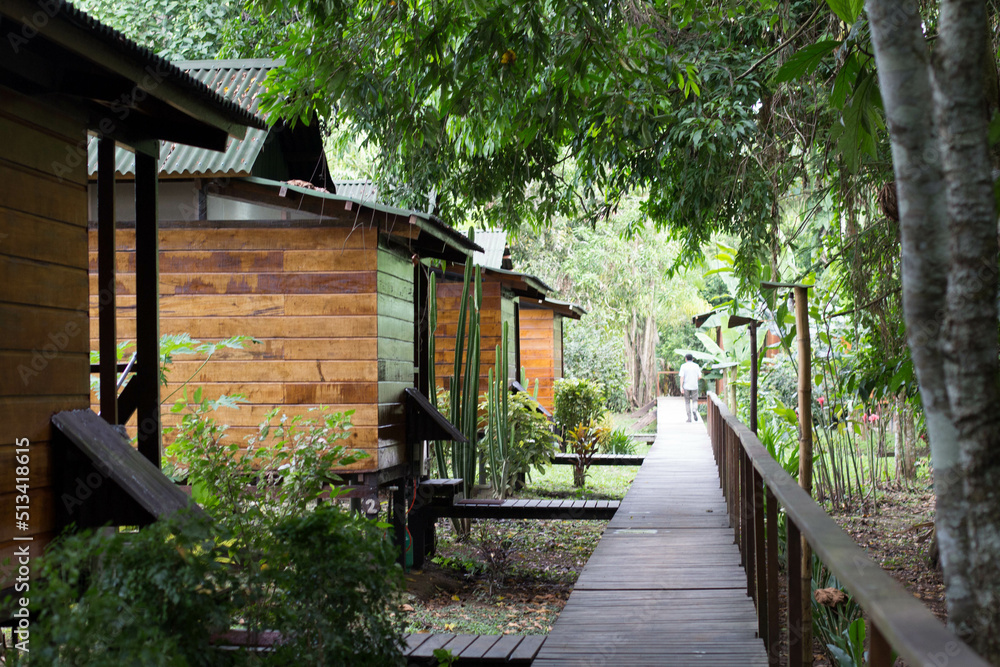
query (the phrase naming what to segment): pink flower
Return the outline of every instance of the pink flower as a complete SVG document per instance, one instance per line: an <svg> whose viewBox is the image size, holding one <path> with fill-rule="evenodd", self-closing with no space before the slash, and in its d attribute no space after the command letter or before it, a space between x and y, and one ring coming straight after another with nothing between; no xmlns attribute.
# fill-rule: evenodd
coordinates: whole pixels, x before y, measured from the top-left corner
<svg viewBox="0 0 1000 667"><path fill-rule="evenodd" d="M825 397L821 396L816 400L821 407L824 406L825 402Z"/></svg>
<svg viewBox="0 0 1000 667"><path fill-rule="evenodd" d="M869 423L873 423L877 422L879 418L878 415L873 413L873 414L868 415L868 419Z"/></svg>

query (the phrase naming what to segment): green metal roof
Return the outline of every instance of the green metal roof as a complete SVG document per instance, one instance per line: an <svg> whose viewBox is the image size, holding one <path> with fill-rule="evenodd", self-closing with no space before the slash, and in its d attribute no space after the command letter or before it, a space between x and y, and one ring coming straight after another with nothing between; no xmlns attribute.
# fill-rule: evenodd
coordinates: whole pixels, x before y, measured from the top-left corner
<svg viewBox="0 0 1000 667"><path fill-rule="evenodd" d="M272 130L268 129L249 129L242 140L230 139L224 153L175 143L161 142L160 175L186 176L203 175L235 176L249 175ZM179 61L174 65L247 114L261 120L266 120L266 116L259 111L257 97L270 70L282 64L281 60L259 59L234 59L226 60ZM134 154L120 147L116 153L116 172L121 175L132 174L134 170ZM92 136L88 142L88 166L90 174L97 174L97 138Z"/></svg>
<svg viewBox="0 0 1000 667"><path fill-rule="evenodd" d="M436 216L418 210L404 209L378 203L369 199L361 199L316 189L310 189L270 179L256 177L240 178L239 182L281 191L292 191L309 197L332 202L350 202L383 214L397 216L412 217L416 223L423 231L464 255L473 252L482 252L483 248L460 232L448 226Z"/></svg>

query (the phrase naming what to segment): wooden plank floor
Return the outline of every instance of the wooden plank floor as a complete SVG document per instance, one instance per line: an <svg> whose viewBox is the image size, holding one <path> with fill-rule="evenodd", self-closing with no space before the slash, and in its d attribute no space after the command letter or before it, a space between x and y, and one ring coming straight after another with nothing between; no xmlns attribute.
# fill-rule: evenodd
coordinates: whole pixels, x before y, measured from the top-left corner
<svg viewBox="0 0 1000 667"><path fill-rule="evenodd" d="M490 519L536 519L559 520L611 520L620 506L620 501L594 500L515 499L498 500L492 499L463 499L448 505L431 504L428 509L437 517L477 518Z"/></svg>
<svg viewBox="0 0 1000 667"><path fill-rule="evenodd" d="M764 644L756 635L757 624L753 603L746 593L746 577L729 523L709 439L703 422L686 423L682 399L660 398L658 404L658 435L625 498L581 574L573 592L534 662L534 667L564 667L568 665L614 665L674 667L707 666L767 666Z"/></svg>
<svg viewBox="0 0 1000 667"><path fill-rule="evenodd" d="M484 667L490 665L528 666L546 640L545 635L481 635L427 634L419 633L406 635L407 648L405 654L409 665L437 665L438 661L433 659L433 652L437 649L449 649L458 659L455 665L480 665Z"/></svg>

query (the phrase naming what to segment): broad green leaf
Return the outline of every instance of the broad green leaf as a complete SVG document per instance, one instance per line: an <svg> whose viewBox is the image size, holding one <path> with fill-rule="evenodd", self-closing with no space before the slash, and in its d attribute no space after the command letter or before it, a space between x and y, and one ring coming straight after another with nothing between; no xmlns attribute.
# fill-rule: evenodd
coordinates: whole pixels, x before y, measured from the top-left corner
<svg viewBox="0 0 1000 667"><path fill-rule="evenodd" d="M830 96L830 103L834 108L843 109L846 103L848 93L853 87L857 79L860 68L858 61L857 53L852 53L845 61L838 72Z"/></svg>
<svg viewBox="0 0 1000 667"><path fill-rule="evenodd" d="M863 0L827 0L827 3L835 14L843 21L848 24L853 24L857 19L863 8Z"/></svg>
<svg viewBox="0 0 1000 667"><path fill-rule="evenodd" d="M796 79L813 72L817 68L824 58L841 45L841 40L822 40L799 50L788 59L779 69L774 77L774 83L780 83Z"/></svg>

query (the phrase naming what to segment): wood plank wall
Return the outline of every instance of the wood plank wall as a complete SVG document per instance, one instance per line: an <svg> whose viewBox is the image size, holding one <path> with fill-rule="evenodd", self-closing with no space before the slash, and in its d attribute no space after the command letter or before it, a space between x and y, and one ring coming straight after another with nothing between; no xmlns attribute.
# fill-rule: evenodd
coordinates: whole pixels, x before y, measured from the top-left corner
<svg viewBox="0 0 1000 667"><path fill-rule="evenodd" d="M554 381L561 376L561 348L557 364L556 334L558 333L555 326L557 318L552 310L545 308L532 308L522 304L519 313L520 327L521 364L524 368L528 381L527 390L533 391L536 379L539 384L538 401L551 412L554 406L553 395Z"/></svg>
<svg viewBox="0 0 1000 667"><path fill-rule="evenodd" d="M439 281L437 285L437 327L434 334L436 347L435 372L438 386L447 388L454 372L455 352L455 341L463 283ZM488 381L488 369L495 367L496 347L501 343L502 327L502 303L501 286L499 282L483 280L483 301L480 313L481 355L480 394L485 393ZM511 345L511 354L513 357L513 345ZM466 361L463 359L463 373Z"/></svg>
<svg viewBox="0 0 1000 667"><path fill-rule="evenodd" d="M189 378L211 398L224 394L243 394L249 401L239 409L220 410L218 420L230 424L229 437L240 440L253 433L267 412L276 407L289 415L306 414L310 408L325 406L334 411L355 410L348 446L366 451L371 456L351 466L350 471L373 471L396 456L392 448L383 456L398 426L392 395L380 396L380 355L398 347L412 365L412 350L387 331L380 332L381 316L397 312L396 300L405 299L405 289L392 286L391 271L378 271L378 230L328 226L308 227L280 221L268 226L256 221L251 225L219 222L216 228L184 228L165 223L160 233L160 333L185 334L206 342L238 335L253 336L262 342L240 351L220 351L201 369L202 359L189 355L175 357L164 399ZM122 229L118 233L119 340L135 337L134 231ZM97 345L96 294L96 231L90 231L91 346ZM392 302L378 297L380 284L397 289ZM385 367L385 376L404 374L398 365ZM177 419L173 415L164 417L167 427ZM383 432L381 416L391 415Z"/></svg>
<svg viewBox="0 0 1000 667"><path fill-rule="evenodd" d="M378 374L379 388L378 405L379 417L378 462L380 471L405 462L405 388L414 386L414 344L415 334L414 311L414 267L409 257L400 252L382 247L378 249Z"/></svg>
<svg viewBox="0 0 1000 667"><path fill-rule="evenodd" d="M0 562L14 555L16 544L29 544L33 556L37 556L53 535L55 494L51 486L51 415L62 410L86 408L89 404L89 346L87 317L86 154L77 147L85 145L85 128L6 88L0 87L0 216ZM30 441L30 505L27 531L16 530L14 518L17 503L15 488L15 443L24 437ZM14 543L13 536L34 536L34 541ZM11 583L0 574L0 589Z"/></svg>

